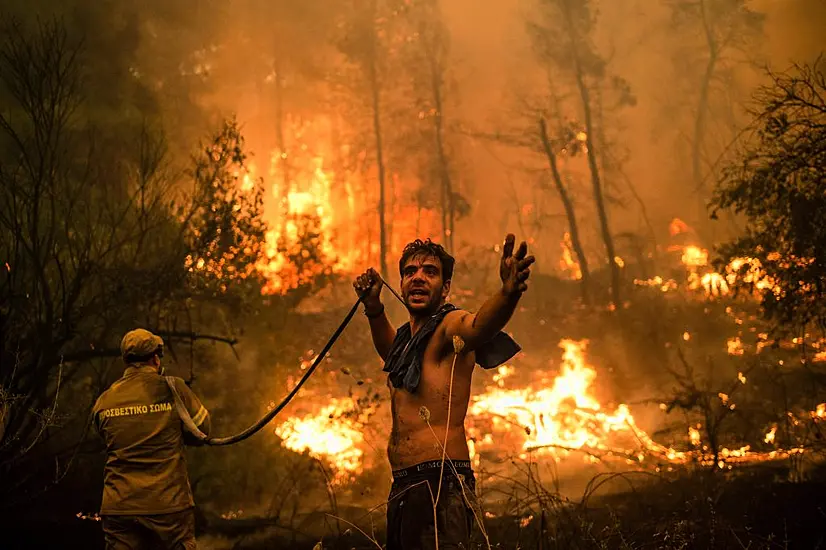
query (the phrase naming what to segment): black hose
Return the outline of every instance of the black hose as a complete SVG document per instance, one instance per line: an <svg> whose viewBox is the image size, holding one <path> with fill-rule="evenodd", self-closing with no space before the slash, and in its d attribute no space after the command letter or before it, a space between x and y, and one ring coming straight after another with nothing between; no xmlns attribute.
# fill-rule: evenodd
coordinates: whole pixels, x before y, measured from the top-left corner
<svg viewBox="0 0 826 550"><path fill-rule="evenodd" d="M292 399L318 366L351 320L365 295L361 295L313 362L296 385L280 404L271 410L257 422L238 434L231 436L219 438L211 438L198 429L182 402L171 379L167 379L174 396L177 410L186 428L190 433L204 444L212 446L230 445L245 440L259 431L271 421Z"/></svg>

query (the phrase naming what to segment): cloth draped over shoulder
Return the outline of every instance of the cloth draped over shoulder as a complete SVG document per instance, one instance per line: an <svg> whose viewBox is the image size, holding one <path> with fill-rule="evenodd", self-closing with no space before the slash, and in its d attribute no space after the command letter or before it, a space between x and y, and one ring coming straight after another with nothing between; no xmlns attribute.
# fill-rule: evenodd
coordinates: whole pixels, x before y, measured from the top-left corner
<svg viewBox="0 0 826 550"><path fill-rule="evenodd" d="M460 308L447 302L430 318L414 336L409 322L398 328L384 366L383 371L388 372L390 381L395 388L402 387L411 393L415 393L421 378L422 363L425 350L431 336L447 314ZM476 362L483 368L490 369L500 365L517 354L522 348L508 335L500 330L492 339L475 349Z"/></svg>

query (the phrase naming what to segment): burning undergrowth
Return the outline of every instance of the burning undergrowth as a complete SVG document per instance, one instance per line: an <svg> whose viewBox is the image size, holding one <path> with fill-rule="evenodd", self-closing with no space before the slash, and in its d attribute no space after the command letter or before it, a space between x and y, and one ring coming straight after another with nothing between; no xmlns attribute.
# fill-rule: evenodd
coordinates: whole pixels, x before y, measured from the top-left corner
<svg viewBox="0 0 826 550"><path fill-rule="evenodd" d="M634 265L627 261L627 303L616 312L576 305L575 281L539 277L509 327L526 351L498 369L476 372L465 428L489 521L515 516L529 523L539 521L543 507L519 486L550 491L557 499L581 495L592 476L608 472L635 472L673 478L692 472L717 472L725 476L745 470L745 466L784 464L790 477L804 480L808 462L820 456L826 404L810 391L812 374L822 372L821 342L814 339L771 339L760 321L755 300L702 284L702 280L717 280L706 252L691 244L667 253L673 263L653 285L634 273ZM385 451L390 428L388 393L379 361L374 358L366 324L358 317L306 388L270 428L265 446L297 457L293 469L283 474L283 483L297 489L277 502L292 509L290 521L281 516L279 525L300 525L303 532L336 532L341 526L331 516L381 525L390 477ZM323 341L336 324L341 311L307 306L304 320L292 321L294 335L283 335L274 350L286 342ZM297 372L283 362L279 368L292 373L260 394L279 395L290 388L315 357L315 350L304 350ZM457 300L473 310L485 296L469 285L455 289ZM351 290L342 285L324 293L324 304L347 304ZM396 304L387 304L392 321L398 325L404 318ZM270 507L245 507L250 515L267 517ZM555 308L546 307L545 296L557 299Z"/></svg>
<svg viewBox="0 0 826 550"><path fill-rule="evenodd" d="M600 400L599 371L587 358L587 340L565 340L560 341L561 360L549 360L545 366L526 359L502 367L477 381L478 388L471 397L466 426L475 470L484 471L515 458L521 460L590 463L608 462L657 472L676 465L695 464L731 469L734 465L783 459L806 451L802 444L785 448L776 442L777 424L767 423L760 442L725 446L716 433L707 441L707 428L700 422L689 425L681 437L667 437L668 444L659 442L637 423L630 405ZM354 483L369 465L365 463L365 433L372 432L372 448L386 437L387 424L374 417L381 406L388 406L385 396L376 393L357 399L349 397L322 400L311 412L293 415L274 429L285 447L327 461L336 473L335 484ZM787 418L792 425L806 430L826 419L826 404L820 403L811 411L788 412ZM717 391L715 409L735 412L736 389L747 384L747 376L739 372L729 385L735 386L727 393ZM662 402L659 407L663 412L688 405L675 396L670 403ZM369 428L373 420L380 426Z"/></svg>
<svg viewBox="0 0 826 550"><path fill-rule="evenodd" d="M477 376L467 418L468 435L477 468L486 457L516 456L524 459L528 454L558 461L577 455L589 462L619 460L635 467L659 469L665 465L696 463L728 469L734 463L755 462L784 458L804 450L793 443L784 448L776 438L777 425L767 424L759 441L726 447L712 435L713 450L703 436L708 427L692 421L681 437L658 441L635 420L634 407L619 400L606 400L616 365L605 364L588 356L589 339L559 338L556 352L546 345L539 349L532 349L496 371ZM730 329L734 335L716 333L704 339L709 343L722 339L726 342L715 354L729 364L719 369L716 382L722 389L714 394L714 408L734 412L737 406L733 393L747 384L748 358L765 351L772 342L758 329L759 324L747 301L726 298L729 286L744 261L730 268L726 276L719 275L708 266L708 252L689 244L678 251L685 279L664 284L662 277L634 283L642 287L634 299L646 299L639 292L651 291L663 294L660 305L682 301L684 318L686 306L702 312L704 325L709 325L709 316L722 315L712 323ZM338 472L337 482L353 481L364 468L363 433L387 396L378 377L368 375L369 389L363 398L336 397L336 388L329 388L331 397L286 420L274 430L286 447L330 461ZM702 373L692 371L687 358L693 354L692 347L704 347L702 329L696 332L661 326L658 332L673 332L650 341L660 358L670 355L676 366L662 364L654 382L674 378L678 385L701 384ZM663 412L692 409L678 390L670 389L641 401L649 404L657 399ZM788 411L787 417L797 423L821 421L826 405L814 403L811 410ZM540 312L530 311L520 314L528 318L519 328L536 321ZM747 269L746 276L762 281L754 267ZM688 327L693 322L683 318L670 321ZM344 375L362 367L341 366ZM765 352L758 362L765 362L771 354ZM542 327L549 321L541 319L538 324ZM694 393L704 393L697 385ZM627 397L640 398L639 392ZM816 351L821 344L813 341Z"/></svg>

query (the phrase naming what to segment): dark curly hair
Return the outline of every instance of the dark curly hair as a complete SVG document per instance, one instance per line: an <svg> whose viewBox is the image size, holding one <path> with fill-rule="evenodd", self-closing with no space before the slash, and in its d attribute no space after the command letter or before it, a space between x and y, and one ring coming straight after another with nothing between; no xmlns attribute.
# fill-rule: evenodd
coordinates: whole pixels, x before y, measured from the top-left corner
<svg viewBox="0 0 826 550"><path fill-rule="evenodd" d="M421 254L427 256L433 256L440 260L443 281L452 280L455 260L441 245L433 242L429 238L424 241L418 239L407 244L403 250L399 263L399 275L403 277L403 270L405 265L410 258Z"/></svg>

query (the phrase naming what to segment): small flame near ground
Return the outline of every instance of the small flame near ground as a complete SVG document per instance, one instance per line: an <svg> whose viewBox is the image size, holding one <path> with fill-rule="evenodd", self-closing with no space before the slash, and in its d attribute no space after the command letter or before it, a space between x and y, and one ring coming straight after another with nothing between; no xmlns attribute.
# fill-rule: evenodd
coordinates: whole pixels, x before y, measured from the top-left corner
<svg viewBox="0 0 826 550"><path fill-rule="evenodd" d="M561 270L574 280L580 280L582 277L582 272L579 263L574 257L572 246L571 235L567 232L565 232L561 243L562 252L559 264Z"/></svg>
<svg viewBox="0 0 826 550"><path fill-rule="evenodd" d="M315 458L327 461L335 465L334 482L341 483L352 479L353 475L361 472L364 453L364 427L367 420L367 416L351 414L359 407L353 398L332 398L328 404L316 412L291 417L276 427L274 431L282 440L282 446L300 453L307 452Z"/></svg>

